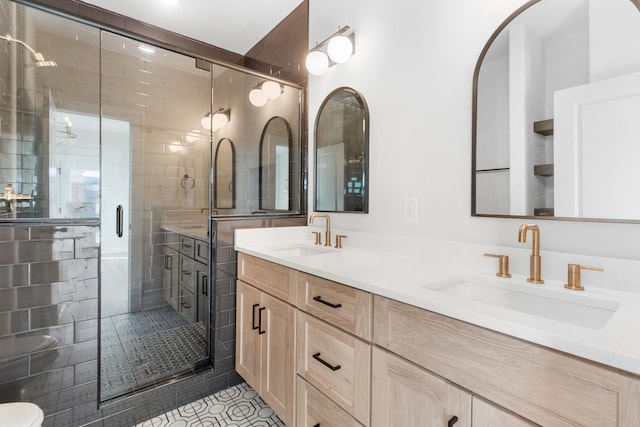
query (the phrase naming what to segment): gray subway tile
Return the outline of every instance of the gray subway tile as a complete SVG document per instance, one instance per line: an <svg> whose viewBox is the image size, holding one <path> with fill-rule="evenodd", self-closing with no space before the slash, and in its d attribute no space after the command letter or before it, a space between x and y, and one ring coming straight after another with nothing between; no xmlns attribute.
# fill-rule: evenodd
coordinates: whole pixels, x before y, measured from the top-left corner
<svg viewBox="0 0 640 427"><path fill-rule="evenodd" d="M13 334L26 331L29 329L29 310L20 310L22 311L4 312L0 312L0 335L4 335Z"/></svg>

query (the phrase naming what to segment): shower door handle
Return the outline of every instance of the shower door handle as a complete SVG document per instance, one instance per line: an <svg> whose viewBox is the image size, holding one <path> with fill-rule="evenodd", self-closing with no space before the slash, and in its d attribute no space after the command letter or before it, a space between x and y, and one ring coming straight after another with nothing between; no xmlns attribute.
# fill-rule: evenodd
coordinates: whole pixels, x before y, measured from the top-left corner
<svg viewBox="0 0 640 427"><path fill-rule="evenodd" d="M119 239L123 236L123 207L122 205L118 205L116 209L116 234Z"/></svg>

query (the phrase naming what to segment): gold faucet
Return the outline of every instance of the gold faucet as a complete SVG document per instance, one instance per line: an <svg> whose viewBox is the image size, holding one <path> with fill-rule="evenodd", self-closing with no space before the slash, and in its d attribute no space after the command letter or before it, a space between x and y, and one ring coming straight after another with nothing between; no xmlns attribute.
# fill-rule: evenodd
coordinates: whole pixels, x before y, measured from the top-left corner
<svg viewBox="0 0 640 427"><path fill-rule="evenodd" d="M543 284L544 280L541 277L541 267L540 244L540 231L538 226L534 224L522 224L519 229L518 236L518 242L525 243L526 239L527 231L531 230L533 238L532 245L532 254L530 257L530 275L527 281L536 284Z"/></svg>
<svg viewBox="0 0 640 427"><path fill-rule="evenodd" d="M330 219L329 215L325 213L313 213L310 218L309 220L309 224L313 224L314 219L317 218L323 218L326 220L325 237L325 242L324 246L331 246L331 242Z"/></svg>

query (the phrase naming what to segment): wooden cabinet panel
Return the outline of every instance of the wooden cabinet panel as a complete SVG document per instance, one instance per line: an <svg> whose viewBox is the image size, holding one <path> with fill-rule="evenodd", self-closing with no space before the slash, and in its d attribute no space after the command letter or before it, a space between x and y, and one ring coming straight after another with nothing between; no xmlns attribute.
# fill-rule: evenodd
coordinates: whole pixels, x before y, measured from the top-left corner
<svg viewBox="0 0 640 427"><path fill-rule="evenodd" d="M310 383L336 403L352 416L366 425L369 421L369 402L371 346L367 343L330 325L302 312L298 311L298 327L297 331L298 353L297 363L298 373Z"/></svg>
<svg viewBox="0 0 640 427"><path fill-rule="evenodd" d="M372 297L369 293L344 285L304 273L298 273L298 280L299 285L297 304L299 308L349 332L369 341L371 340Z"/></svg>
<svg viewBox="0 0 640 427"><path fill-rule="evenodd" d="M371 427L419 426L440 426L455 425L455 427L471 427L471 394L416 366L390 353L374 347L373 352L372 373L372 406Z"/></svg>
<svg viewBox="0 0 640 427"><path fill-rule="evenodd" d="M476 396L473 396L472 423L473 427L534 427L537 425L528 421L490 403Z"/></svg>
<svg viewBox="0 0 640 427"><path fill-rule="evenodd" d="M296 375L295 366L295 329L296 323L295 308L266 294L262 294L262 306L267 308L263 315L262 322L259 326L261 332L265 332L262 336L262 357L260 394L263 399L275 411L285 424L292 426L294 418L295 379Z"/></svg>
<svg viewBox="0 0 640 427"><path fill-rule="evenodd" d="M564 425L601 426L632 425L625 422L619 424L619 401L625 401L625 396L620 394L622 374L585 360L405 304L376 296L374 300L374 342L461 386L466 388L536 423L543 425Z"/></svg>
<svg viewBox="0 0 640 427"><path fill-rule="evenodd" d="M253 287L247 285L241 281L237 281L236 304L236 370L252 388L259 392L260 388L260 368L261 364L260 341L261 337L258 333L257 329L258 323L258 312L261 302L261 292Z"/></svg>
<svg viewBox="0 0 640 427"><path fill-rule="evenodd" d="M266 292L282 300L295 305L296 301L297 279L297 272L286 267L245 254L239 252L238 257L238 278L249 284L253 285Z"/></svg>
<svg viewBox="0 0 640 427"><path fill-rule="evenodd" d="M293 426L295 419L295 356L296 352L295 339L295 329L296 323L295 308L241 281L237 281L237 298L236 334L236 370L250 386L254 388L286 425Z"/></svg>
<svg viewBox="0 0 640 427"><path fill-rule="evenodd" d="M299 376L297 379L297 425L301 427L311 427L319 424L322 427L364 427L362 425L341 408L321 393L314 387Z"/></svg>

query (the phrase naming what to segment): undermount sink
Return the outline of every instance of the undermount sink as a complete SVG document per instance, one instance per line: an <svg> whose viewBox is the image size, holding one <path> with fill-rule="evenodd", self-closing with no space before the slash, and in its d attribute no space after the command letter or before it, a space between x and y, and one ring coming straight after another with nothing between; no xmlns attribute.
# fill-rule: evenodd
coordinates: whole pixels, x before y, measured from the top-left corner
<svg viewBox="0 0 640 427"><path fill-rule="evenodd" d="M565 292L555 289L546 289L542 286L519 283L514 280L496 279L478 276L464 275L426 286L425 288L474 301L549 319L590 329L602 329L620 306L617 302L584 295L574 291Z"/></svg>
<svg viewBox="0 0 640 427"><path fill-rule="evenodd" d="M271 249L276 253L281 256L291 256L302 257L325 254L336 252L333 249L320 246L301 244L296 244L298 245L285 246Z"/></svg>

